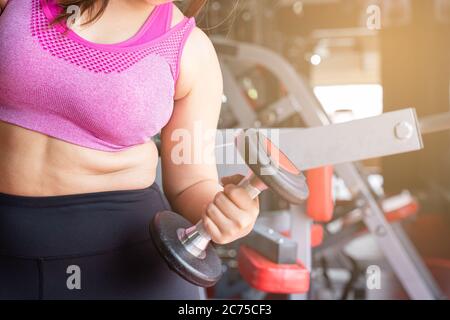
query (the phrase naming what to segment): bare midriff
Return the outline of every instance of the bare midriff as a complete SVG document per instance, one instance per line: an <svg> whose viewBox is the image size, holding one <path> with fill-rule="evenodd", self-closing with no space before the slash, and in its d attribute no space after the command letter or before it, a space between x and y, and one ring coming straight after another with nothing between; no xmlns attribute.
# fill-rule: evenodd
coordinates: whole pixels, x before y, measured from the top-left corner
<svg viewBox="0 0 450 320"><path fill-rule="evenodd" d="M0 121L0 193L25 196L52 196L78 194L110 191L143 189L154 183L158 158L158 151L153 141L118 152L107 152L86 148L53 138L43 134Z"/></svg>

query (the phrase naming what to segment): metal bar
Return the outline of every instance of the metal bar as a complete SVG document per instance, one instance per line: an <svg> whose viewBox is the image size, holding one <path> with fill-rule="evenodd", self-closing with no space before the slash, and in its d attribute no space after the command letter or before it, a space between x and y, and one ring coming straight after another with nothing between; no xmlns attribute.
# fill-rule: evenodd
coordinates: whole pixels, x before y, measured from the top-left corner
<svg viewBox="0 0 450 320"><path fill-rule="evenodd" d="M293 109L292 98L288 95L287 95L269 106L265 108L259 114L259 118L261 122L263 127L275 127L277 124L290 118L294 115L297 114L297 110Z"/></svg>
<svg viewBox="0 0 450 320"><path fill-rule="evenodd" d="M291 229L290 231L291 239L297 241L297 257L304 265L311 274L312 268L312 257L311 234L311 229L312 221L305 213L305 205L290 205L291 217ZM290 300L303 300L307 299L307 294L290 294L289 297Z"/></svg>
<svg viewBox="0 0 450 320"><path fill-rule="evenodd" d="M417 120L413 109L405 109L369 118L343 123L311 128L292 128L287 129L273 128L264 128L258 129L268 136L300 170L305 170L318 167L362 160L413 151L420 150L423 146L420 132L417 128ZM219 164L234 165L244 164L242 160L233 156L236 152L234 145L234 136L238 129L219 130L216 141L217 148L216 157ZM410 131L405 133L405 136L395 134L399 126L406 126Z"/></svg>
<svg viewBox="0 0 450 320"><path fill-rule="evenodd" d="M432 299L439 298L442 294L436 294L439 290L435 282L430 275L429 270L424 267L422 261L411 256L417 256L414 248L410 243L408 238L400 240L394 232L385 218L383 210L373 194L365 179L360 173L355 165L351 163L335 165L336 173L345 181L346 185L355 196L359 196L367 205L364 221L369 230L374 234L381 249L407 292L412 299ZM214 38L213 40L223 61L240 62L257 65L262 65L279 79L293 98L293 106L301 116L306 125L311 127L318 126L326 126L331 122L308 83L285 59L267 49L255 45L235 42L222 38ZM401 127L399 133L403 135L405 127ZM413 130L421 131L417 127ZM359 134L354 131L354 135ZM405 245L406 241L410 244ZM405 248L409 247L411 251Z"/></svg>
<svg viewBox="0 0 450 320"><path fill-rule="evenodd" d="M428 272L427 273L427 268L420 257L410 241L409 242L408 236L405 231L399 223L395 223L391 225L393 230L405 247L408 253L415 262L419 269L422 276L427 277L426 281L429 283L433 283L434 279L432 275ZM433 295L439 299L446 299L446 297L436 286L430 288L433 290Z"/></svg>
<svg viewBox="0 0 450 320"><path fill-rule="evenodd" d="M290 66L289 63L277 54L260 46L251 44L238 42L229 40L222 37L211 37L220 56L221 61L226 63L227 61L236 62L236 61L255 65L262 65L282 81L287 90L293 97L295 102L294 106L306 123L310 126L317 126L329 124L331 123L327 115L321 107L319 102L303 77L299 76L295 69Z"/></svg>
<svg viewBox="0 0 450 320"><path fill-rule="evenodd" d="M450 130L450 112L446 113L445 113L428 116L420 119L420 126L422 134L428 134L442 131L446 130Z"/></svg>
<svg viewBox="0 0 450 320"><path fill-rule="evenodd" d="M288 129L280 130L279 147L302 170L348 162L353 162L362 160L418 150L422 149L423 145L420 132L417 128L417 119L413 109L407 109L383 114L379 116L343 123L303 129ZM403 126L406 132L399 132Z"/></svg>
<svg viewBox="0 0 450 320"><path fill-rule="evenodd" d="M254 229L248 236L244 238L243 243L256 251L271 261L280 264L293 264L297 263L297 242L285 237L281 234L270 227L260 223L256 223Z"/></svg>
<svg viewBox="0 0 450 320"><path fill-rule="evenodd" d="M229 102L230 107L232 112L240 115L236 119L241 127L247 127L253 126L257 118L256 114L248 103L243 95L241 90L235 79L232 74L231 70L226 64L222 64L222 68L221 66L224 81L224 85L227 89L227 93L226 96Z"/></svg>
<svg viewBox="0 0 450 320"><path fill-rule="evenodd" d="M411 299L428 300L440 298L440 295L436 296L435 292L440 292L422 261L414 259L413 256L418 256L416 252L412 254L415 250L412 245L405 245L405 242L410 242L407 238L401 240L393 230L391 225L386 221L383 210L372 194L370 187L354 165L350 164L335 165L335 169L338 175L345 178L345 182L350 184L357 198L361 200L360 206L365 208L364 213L364 221L369 231L373 234L385 257L390 264Z"/></svg>

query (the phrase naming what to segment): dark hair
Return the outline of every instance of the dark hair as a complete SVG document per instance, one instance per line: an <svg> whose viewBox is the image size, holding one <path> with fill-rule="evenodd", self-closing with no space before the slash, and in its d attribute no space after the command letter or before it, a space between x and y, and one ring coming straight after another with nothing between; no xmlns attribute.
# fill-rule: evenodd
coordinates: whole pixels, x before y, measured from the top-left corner
<svg viewBox="0 0 450 320"><path fill-rule="evenodd" d="M194 17L198 15L204 6L206 4L207 0L191 0L191 2L190 3L185 11L185 15L189 17Z"/></svg>
<svg viewBox="0 0 450 320"><path fill-rule="evenodd" d="M63 8L62 13L56 17L53 23L58 23L67 19L72 15L67 9L71 6L77 6L80 10L80 14L82 14L87 11L88 11L90 18L83 24L88 24L93 22L100 18L103 13L108 5L110 0L57 0L58 5ZM191 0L185 11L185 15L189 17L196 16L201 10L207 1L208 0Z"/></svg>

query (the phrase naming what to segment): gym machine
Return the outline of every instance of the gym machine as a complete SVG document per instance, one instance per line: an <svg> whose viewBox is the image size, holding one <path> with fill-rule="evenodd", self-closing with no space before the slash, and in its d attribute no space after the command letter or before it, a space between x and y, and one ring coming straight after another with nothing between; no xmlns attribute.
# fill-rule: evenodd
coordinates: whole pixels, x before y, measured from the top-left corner
<svg viewBox="0 0 450 320"><path fill-rule="evenodd" d="M312 91L306 82L283 58L268 50L255 45L240 43L216 37L214 42L218 51L223 71L228 109L237 121L236 127L271 127L295 114L300 116L305 126L310 127L323 126L327 127L331 122ZM342 163L335 166L335 170L338 176L343 179L359 206L363 208L364 215L363 220L369 230L375 237L383 252L403 286L412 299L434 299L441 298L442 294L415 250L400 227L393 228L386 219L385 214L377 198L358 164ZM288 93L279 100L263 110L258 114L249 103L248 97L244 95L235 75L254 66L262 66L276 77ZM408 138L416 128L410 124L399 122L391 130L399 140ZM321 135L322 139L311 139L299 140L291 137L286 141L303 141L293 148L297 149L305 143L313 143L315 147L320 149L323 143L327 144L331 136ZM432 130L429 122L441 122L443 130L447 128L446 121L448 115L442 115L432 119L424 119L421 125L426 132ZM297 239L310 234L310 227L306 227L301 222L298 230L291 233L292 238ZM304 245L299 242L299 256L311 249L307 238ZM341 147L349 136L343 136L341 141L327 147L329 151ZM376 137L382 130L383 124L372 128L370 135ZM328 154L324 152L324 161L316 167L330 164ZM318 156L313 151L302 155L314 157ZM306 265L310 266L310 257L303 257ZM361 135L356 128L349 135ZM293 211L300 210L297 206L292 206ZM301 163L294 162L302 171ZM356 151L361 145L353 145ZM282 148L289 155L288 149ZM348 150L350 155L355 151Z"/></svg>
<svg viewBox="0 0 450 320"><path fill-rule="evenodd" d="M300 129L260 129L255 132L266 132L265 136L277 138L279 148L299 171L321 166L359 160L386 155L418 150L422 148L421 137L416 116L412 108L399 111L385 114L376 117L320 127ZM204 233L200 225L193 229L181 216L166 212L157 216L152 226L152 233L154 241L170 267L174 269L186 279L199 285L208 286L216 282L221 277L221 268L217 257L209 244L208 236L197 238ZM272 272L267 272L268 259L264 258L264 249L253 247L250 243L241 254L242 268L247 269L247 277L256 286L270 283L278 286L280 292L306 292L309 288L309 282L311 246L308 237L309 221L300 210L300 206L295 206L292 217L300 216L297 227L299 231L294 229L291 235L293 239L303 239L304 243L296 242L296 263L287 264L289 268ZM227 162L228 155L233 155L234 141L239 134L240 129L220 131L216 143L217 147L216 154L220 176L238 173L245 174L248 169L244 162ZM306 196L303 177L295 184L279 183L273 183L273 175L270 179L263 182L278 191L276 192L292 203L300 203ZM270 248L270 243L279 243L275 248L281 252L291 245L287 239L283 246L279 236L267 229L267 233L273 235L265 243L265 248ZM412 132L405 136L396 134L399 125L410 127ZM323 148L317 148L318 141L324 141L325 136L327 140ZM293 255L278 254L280 261ZM297 185L288 194L285 189L291 185ZM260 171L260 166L250 167L254 173ZM375 127L379 130L377 135L372 134ZM244 155L245 163L250 163ZM258 254L258 250L263 252L263 256ZM298 232L298 237L292 235ZM265 160L260 163L269 163ZM185 232L186 227L189 231Z"/></svg>
<svg viewBox="0 0 450 320"><path fill-rule="evenodd" d="M222 275L222 263L210 244L211 238L204 227L202 220L193 227L188 221L178 214L168 211L157 213L150 226L150 233L155 244L160 253L165 259L169 267L185 279L199 286L208 287L215 285ZM290 203L301 204L308 196L308 189L304 176L274 144L259 131L249 129L238 133L235 139L236 146L241 156L251 171L238 185L243 187L253 199L269 186Z"/></svg>

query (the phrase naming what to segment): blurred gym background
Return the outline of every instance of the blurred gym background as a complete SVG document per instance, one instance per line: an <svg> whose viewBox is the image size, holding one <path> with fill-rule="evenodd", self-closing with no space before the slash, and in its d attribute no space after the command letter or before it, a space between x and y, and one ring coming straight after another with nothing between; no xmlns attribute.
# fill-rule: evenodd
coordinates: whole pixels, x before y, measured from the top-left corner
<svg viewBox="0 0 450 320"><path fill-rule="evenodd" d="M212 37L221 36L231 40L263 46L284 57L308 81L329 117L336 123L377 115L381 113L409 107L415 108L419 118L450 111L450 0L210 0L196 22ZM401 222L420 254L427 262L440 285L450 293L450 131L444 131L423 137L425 147L422 151L363 162L375 189L385 195L394 195L408 190L419 203L418 213ZM304 127L301 117L295 114L280 119L265 109L287 93L275 77L262 66L240 69L237 76L241 88L257 115L253 125L257 127ZM217 297L258 297L258 292L240 281L238 275L232 273L237 267L235 248L224 248L222 253L230 276L210 294ZM237 115L231 113L225 96L220 128L238 127ZM336 177L334 188L337 212L341 203L351 202L346 193L344 184ZM336 298L368 298L359 292L355 280L349 288L349 281L342 281L348 292L329 296ZM277 209L283 208L283 203L273 195L263 201L264 208ZM384 298L405 298L400 287L389 293Z"/></svg>

